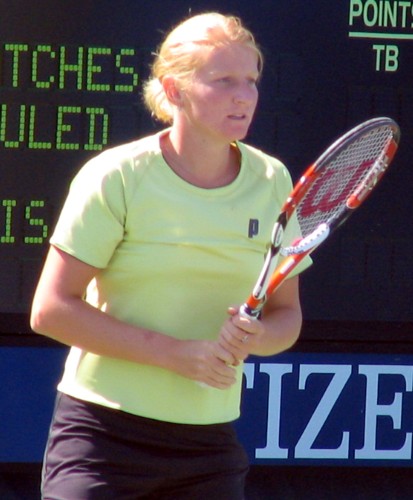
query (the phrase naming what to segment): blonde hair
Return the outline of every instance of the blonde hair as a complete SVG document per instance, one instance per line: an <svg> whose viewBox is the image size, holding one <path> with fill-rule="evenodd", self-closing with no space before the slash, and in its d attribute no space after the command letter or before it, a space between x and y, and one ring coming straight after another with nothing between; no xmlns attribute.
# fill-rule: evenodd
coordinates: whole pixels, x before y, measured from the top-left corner
<svg viewBox="0 0 413 500"><path fill-rule="evenodd" d="M263 63L263 55L255 41L253 34L243 26L239 18L232 16L227 16L217 13L205 13L190 18L184 21L172 30L161 45L152 65L150 78L143 86L143 96L145 104L155 118L165 123L171 123L173 115L172 107L167 98L163 89L162 82L163 78L168 75L174 76L183 88L188 85L193 74L202 63L202 55L201 48L214 48L234 43L239 43L254 50L257 55L258 69L261 74Z"/></svg>

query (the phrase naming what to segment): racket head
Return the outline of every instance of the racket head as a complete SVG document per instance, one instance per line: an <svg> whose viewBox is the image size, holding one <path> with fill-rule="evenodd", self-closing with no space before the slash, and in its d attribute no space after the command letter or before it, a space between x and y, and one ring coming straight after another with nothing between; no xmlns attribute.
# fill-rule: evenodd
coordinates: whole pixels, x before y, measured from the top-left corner
<svg viewBox="0 0 413 500"><path fill-rule="evenodd" d="M331 145L302 176L306 179L299 182L303 187L294 205L302 233L303 238L307 237L323 224L327 225L330 233L346 220L362 203L375 187L389 166L397 150L400 139L400 129L395 121L387 117L379 117L367 121L350 130Z"/></svg>
<svg viewBox="0 0 413 500"><path fill-rule="evenodd" d="M249 317L257 318L266 300L284 281L304 258L311 253L341 224L360 206L377 184L389 166L397 150L400 139L400 129L395 121L387 117L379 117L367 121L353 128L334 142L304 173L294 187L282 208L276 224L284 229L292 215L296 212L302 236L288 247L276 248L272 256L267 255L267 259L255 288L241 308L241 313ZM278 252L285 257L269 277L270 261Z"/></svg>

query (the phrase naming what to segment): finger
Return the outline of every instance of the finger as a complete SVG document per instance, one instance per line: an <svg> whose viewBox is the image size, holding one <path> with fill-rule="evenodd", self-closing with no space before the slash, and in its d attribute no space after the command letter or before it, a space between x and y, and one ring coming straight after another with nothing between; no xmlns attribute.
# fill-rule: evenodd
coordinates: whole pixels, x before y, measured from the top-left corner
<svg viewBox="0 0 413 500"><path fill-rule="evenodd" d="M226 365L232 365L237 362L237 359L233 352L231 345L227 343L224 346L222 342L218 342L216 345L216 349L214 353L217 359L221 361Z"/></svg>
<svg viewBox="0 0 413 500"><path fill-rule="evenodd" d="M222 363L212 366L210 371L202 378L201 384L205 384L219 389L224 389L228 388L236 382L236 373L235 369L228 366Z"/></svg>
<svg viewBox="0 0 413 500"><path fill-rule="evenodd" d="M219 338L224 340L227 346L236 347L239 345L239 341L243 336L242 331L238 328L231 321L227 321L223 326L220 332Z"/></svg>
<svg viewBox="0 0 413 500"><path fill-rule="evenodd" d="M230 306L229 308L228 306L227 312L230 316L234 316L239 312L239 308L235 306Z"/></svg>
<svg viewBox="0 0 413 500"><path fill-rule="evenodd" d="M241 344L247 344L250 336L252 334L245 333L245 335L243 335L243 336L240 340Z"/></svg>
<svg viewBox="0 0 413 500"><path fill-rule="evenodd" d="M235 361L231 362L232 366L237 366L248 357L249 353L249 346L248 346L240 340L236 339L232 339L232 343L228 343L225 338L221 337L219 340L220 344L223 348L231 353Z"/></svg>
<svg viewBox="0 0 413 500"><path fill-rule="evenodd" d="M235 383L236 379L236 371L234 367L224 364L221 364L212 366L212 377L218 382L224 384L231 384Z"/></svg>
<svg viewBox="0 0 413 500"><path fill-rule="evenodd" d="M231 322L239 329L242 330L242 334L240 336L241 341L246 334L258 334L262 330L260 321L242 316L236 315L231 318Z"/></svg>

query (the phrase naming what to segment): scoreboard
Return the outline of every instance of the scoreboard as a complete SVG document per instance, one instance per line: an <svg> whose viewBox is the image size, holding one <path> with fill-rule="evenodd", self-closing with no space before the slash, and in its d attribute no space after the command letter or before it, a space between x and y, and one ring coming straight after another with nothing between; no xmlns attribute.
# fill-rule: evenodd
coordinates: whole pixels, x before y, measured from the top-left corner
<svg viewBox="0 0 413 500"><path fill-rule="evenodd" d="M348 225L314 256L315 264L302 275L302 301L307 321L355 322L382 324L409 324L413 319L411 300L413 273L411 264L413 223L411 186L413 182L411 165L413 124L413 2L382 0L327 0L221 1L151 0L96 1L90 0L53 1L49 0L9 2L0 0L1 13L0 24L0 334L30 333L27 320L32 296L55 222L72 177L87 159L105 149L154 131L157 125L143 108L140 95L142 82L146 79L151 56L165 31L188 14L212 10L239 15L256 35L265 55L264 77L260 89L260 102L248 142L282 159L295 177L338 136L361 121L386 114L396 120L403 131L399 153L379 189Z"/></svg>
<svg viewBox="0 0 413 500"><path fill-rule="evenodd" d="M302 474L296 465L318 467L325 486L330 472L350 466L351 478L361 468L364 486L370 477L374 494L389 486L389 474L401 468L409 473L413 464L413 360L411 342L413 279L412 159L413 155L413 0L143 0L0 0L0 377L3 389L0 394L0 462L6 475L11 463L36 464L41 462L57 385L67 349L31 332L28 319L31 301L56 220L73 176L86 161L103 150L150 133L159 128L142 106L141 91L154 51L168 29L187 15L213 10L239 15L256 36L266 58L258 108L247 142L283 160L296 180L304 168L341 134L366 119L388 115L401 125L401 145L388 173L361 210L314 254L314 265L300 276L304 323L301 339L289 353L263 358L250 357L244 367L242 415L236 426L252 465L288 465L277 476L272 466L270 496L283 481L289 485L278 496L288 495L301 480L307 495L309 486L308 468ZM350 497L355 483L343 472L344 481L332 489ZM411 473L391 489L411 491ZM385 474L371 472L378 467L387 467ZM260 492L265 476L258 476Z"/></svg>

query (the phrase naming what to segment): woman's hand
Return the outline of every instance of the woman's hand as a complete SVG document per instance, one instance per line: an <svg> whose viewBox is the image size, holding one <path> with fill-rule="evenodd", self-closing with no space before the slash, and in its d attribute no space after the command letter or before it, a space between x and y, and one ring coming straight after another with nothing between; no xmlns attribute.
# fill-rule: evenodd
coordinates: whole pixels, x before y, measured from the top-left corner
<svg viewBox="0 0 413 500"><path fill-rule="evenodd" d="M222 347L231 353L235 361L236 366L240 361L244 361L248 356L256 350L261 341L265 331L264 326L261 321L253 319L240 315L238 308L230 307L228 310L229 317L222 326L219 336L219 342Z"/></svg>
<svg viewBox="0 0 413 500"><path fill-rule="evenodd" d="M228 388L236 382L236 370L232 367L236 364L236 360L229 350L226 350L218 341L185 340L176 340L169 351L169 360L167 368L185 377L219 389L224 389Z"/></svg>
<svg viewBox="0 0 413 500"><path fill-rule="evenodd" d="M218 341L223 348L232 354L237 364L246 359L250 354L265 356L276 354L284 351L292 346L298 338L302 322L302 317L299 296L299 288L298 275L285 281L281 287L272 295L268 299L262 311L260 319L253 319L240 315L238 308L232 307L228 309L229 317L224 323L219 334Z"/></svg>
<svg viewBox="0 0 413 500"><path fill-rule="evenodd" d="M237 380L234 367L235 357L217 341L179 340L167 335L125 323L87 304L83 299L86 286L99 270L80 261L55 247L51 247L45 265L36 293L32 308L31 323L33 330L68 345L73 345L97 354L139 363L152 365L171 370L185 377L222 389L230 387Z"/></svg>

